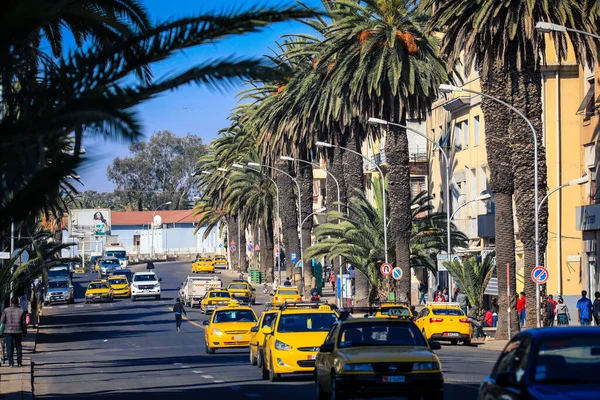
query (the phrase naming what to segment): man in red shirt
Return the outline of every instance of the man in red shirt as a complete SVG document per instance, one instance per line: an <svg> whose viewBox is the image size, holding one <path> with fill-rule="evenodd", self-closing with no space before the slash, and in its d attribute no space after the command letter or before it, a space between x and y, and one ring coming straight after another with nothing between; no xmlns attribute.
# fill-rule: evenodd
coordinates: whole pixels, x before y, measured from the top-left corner
<svg viewBox="0 0 600 400"><path fill-rule="evenodd" d="M547 304L548 326L553 326L554 324L554 318L556 314L556 310L557 302L553 299L553 295L549 294L551 295L548 295Z"/></svg>
<svg viewBox="0 0 600 400"><path fill-rule="evenodd" d="M491 311L489 310L484 310L484 326L491 327L493 327L493 315Z"/></svg>
<svg viewBox="0 0 600 400"><path fill-rule="evenodd" d="M525 327L526 313L526 299L525 292L521 292L517 301L516 307L520 318L521 328Z"/></svg>

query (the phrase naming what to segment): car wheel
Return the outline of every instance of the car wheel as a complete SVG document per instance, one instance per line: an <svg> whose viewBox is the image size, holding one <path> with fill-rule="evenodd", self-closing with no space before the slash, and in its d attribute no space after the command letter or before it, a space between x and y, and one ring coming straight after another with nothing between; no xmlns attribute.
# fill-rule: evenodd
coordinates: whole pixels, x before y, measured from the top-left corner
<svg viewBox="0 0 600 400"><path fill-rule="evenodd" d="M453 345L457 345L458 344L458 340L454 339L449 342Z"/></svg>
<svg viewBox="0 0 600 400"><path fill-rule="evenodd" d="M263 361L262 353L260 347L258 347L257 352L257 365L260 369L262 367Z"/></svg>
<svg viewBox="0 0 600 400"><path fill-rule="evenodd" d="M319 383L318 380L316 372L315 373L315 379L316 399L319 400L329 400L331 397L328 393L324 392Z"/></svg>
<svg viewBox="0 0 600 400"><path fill-rule="evenodd" d="M252 351L252 347L250 347L249 355L250 365L252 366L256 366L257 364L257 357L254 356Z"/></svg>
<svg viewBox="0 0 600 400"><path fill-rule="evenodd" d="M269 380L272 382L278 382L280 379L280 374L278 374L274 372L274 365L272 359L271 359L270 363L269 376Z"/></svg>
<svg viewBox="0 0 600 400"><path fill-rule="evenodd" d="M269 370L267 370L266 364L263 359L263 361L261 364L261 370L262 374L261 375L262 379L269 379ZM261 358L262 359L264 358L264 354Z"/></svg>
<svg viewBox="0 0 600 400"><path fill-rule="evenodd" d="M468 346L472 345L471 344L471 339L468 339L463 341L463 345Z"/></svg>
<svg viewBox="0 0 600 400"><path fill-rule="evenodd" d="M330 399L333 400L347 400L348 398L346 394L340 393L337 387L336 379L335 374L332 374L331 379L332 392L331 395Z"/></svg>

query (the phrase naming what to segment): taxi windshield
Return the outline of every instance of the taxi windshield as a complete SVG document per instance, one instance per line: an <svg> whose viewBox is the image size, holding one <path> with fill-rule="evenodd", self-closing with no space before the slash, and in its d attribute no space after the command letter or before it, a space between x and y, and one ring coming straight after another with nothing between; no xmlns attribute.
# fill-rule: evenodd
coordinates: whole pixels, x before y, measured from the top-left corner
<svg viewBox="0 0 600 400"><path fill-rule="evenodd" d="M210 295L211 298L230 298L230 296L228 292L211 292Z"/></svg>
<svg viewBox="0 0 600 400"><path fill-rule="evenodd" d="M404 324L394 323L384 320L382 321L370 321L362 323L354 323L343 326L340 335L339 348L369 346L426 346L425 340L415 325L411 324Z"/></svg>
<svg viewBox="0 0 600 400"><path fill-rule="evenodd" d="M117 285L123 284L127 284L127 280L123 278L119 278L117 279L111 279L109 280L110 284Z"/></svg>
<svg viewBox="0 0 600 400"><path fill-rule="evenodd" d="M248 310L224 310L216 312L213 322L217 323L230 322L257 322L256 317L252 311Z"/></svg>
<svg viewBox="0 0 600 400"><path fill-rule="evenodd" d="M384 307L386 308L381 308L380 311L381 315L389 316L410 317L411 315L409 310L405 307Z"/></svg>
<svg viewBox="0 0 600 400"><path fill-rule="evenodd" d="M196 261L203 262L212 262L212 259L208 258L200 258Z"/></svg>
<svg viewBox="0 0 600 400"><path fill-rule="evenodd" d="M336 314L332 313L297 313L281 315L278 326L277 331L281 333L302 332L322 332L329 331L331 327L337 320Z"/></svg>
<svg viewBox="0 0 600 400"><path fill-rule="evenodd" d="M106 289L109 287L104 283L91 283L88 288L89 289Z"/></svg>
<svg viewBox="0 0 600 400"><path fill-rule="evenodd" d="M229 289L239 289L243 290L247 289L247 288L246 284L230 284Z"/></svg>
<svg viewBox="0 0 600 400"><path fill-rule="evenodd" d="M62 288L68 288L68 283L65 281L58 281L52 282L52 281L48 283L48 285L49 289Z"/></svg>
<svg viewBox="0 0 600 400"><path fill-rule="evenodd" d="M298 296L299 294L298 290L294 289L281 289L277 291L277 294L282 295L291 295Z"/></svg>
<svg viewBox="0 0 600 400"><path fill-rule="evenodd" d="M462 316L464 315L463 311L459 309L447 308L433 308L432 311L434 315L439 315L458 316Z"/></svg>

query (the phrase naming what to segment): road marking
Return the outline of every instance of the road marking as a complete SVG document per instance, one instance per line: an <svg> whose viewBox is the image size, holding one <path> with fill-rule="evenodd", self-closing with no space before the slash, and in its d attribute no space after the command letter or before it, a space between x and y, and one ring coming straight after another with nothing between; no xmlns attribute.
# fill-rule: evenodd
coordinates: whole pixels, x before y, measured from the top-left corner
<svg viewBox="0 0 600 400"><path fill-rule="evenodd" d="M173 363L174 366L180 366L183 364L181 363Z"/></svg>
<svg viewBox="0 0 600 400"><path fill-rule="evenodd" d="M224 383L224 381L222 380L215 380L212 382L217 383Z"/></svg>
<svg viewBox="0 0 600 400"><path fill-rule="evenodd" d="M196 374L201 374L205 372L203 371L195 370L191 371Z"/></svg>
<svg viewBox="0 0 600 400"><path fill-rule="evenodd" d="M202 378L209 379L213 379L215 378L211 375L202 375Z"/></svg>
<svg viewBox="0 0 600 400"><path fill-rule="evenodd" d="M194 321L190 320L189 319L187 316L183 315L183 319L193 325L202 329L206 329L205 326L202 325ZM166 307L172 312L173 312L173 308L168 306Z"/></svg>
<svg viewBox="0 0 600 400"><path fill-rule="evenodd" d="M181 366L182 369L192 368L190 366Z"/></svg>
<svg viewBox="0 0 600 400"><path fill-rule="evenodd" d="M47 306L43 308L49 309L52 309L54 307L52 306Z"/></svg>
<svg viewBox="0 0 600 400"><path fill-rule="evenodd" d="M62 305L58 307L61 309L65 309L69 307L66 305Z"/></svg>
<svg viewBox="0 0 600 400"><path fill-rule="evenodd" d="M75 308L82 308L85 306L83 305L75 305Z"/></svg>

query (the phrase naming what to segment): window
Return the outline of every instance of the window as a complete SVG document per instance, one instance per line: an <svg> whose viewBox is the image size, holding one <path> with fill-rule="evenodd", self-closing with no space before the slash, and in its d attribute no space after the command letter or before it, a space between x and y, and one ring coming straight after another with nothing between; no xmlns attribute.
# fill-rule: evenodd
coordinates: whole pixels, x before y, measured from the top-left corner
<svg viewBox="0 0 600 400"><path fill-rule="evenodd" d="M478 190L477 171L476 167L469 170L471 171L470 172L469 183L470 189L470 193L469 195L471 200L479 196ZM478 210L479 204L473 204L472 202L473 207L469 207L472 215L476 215L478 214Z"/></svg>
<svg viewBox="0 0 600 400"><path fill-rule="evenodd" d="M585 117L589 117L593 115L595 110L595 100L594 102L595 86L593 77L590 81L589 79L587 83L589 87L580 106L577 111L577 115L581 114Z"/></svg>
<svg viewBox="0 0 600 400"><path fill-rule="evenodd" d="M460 122L455 124L454 135L454 147L457 152L462 150L462 131Z"/></svg>
<svg viewBox="0 0 600 400"><path fill-rule="evenodd" d="M423 191L426 191L427 189L425 185L425 177L411 177L410 179L411 191L411 198L415 197Z"/></svg>
<svg viewBox="0 0 600 400"><path fill-rule="evenodd" d="M479 146L480 142L480 118L479 116L475 116L474 119L474 146Z"/></svg>
<svg viewBox="0 0 600 400"><path fill-rule="evenodd" d="M336 325L333 325L324 342L324 343L333 344L335 343L339 329L340 325L338 324L334 324Z"/></svg>
<svg viewBox="0 0 600 400"><path fill-rule="evenodd" d="M468 120L466 120L461 123L461 128L464 134L464 142L463 148L465 149L469 147L470 140L470 136Z"/></svg>
<svg viewBox="0 0 600 400"><path fill-rule="evenodd" d="M527 335L513 339L505 349L501 355L491 375L495 377L500 373L509 371L515 373L518 381L519 381L523 378L531 347L532 341Z"/></svg>

